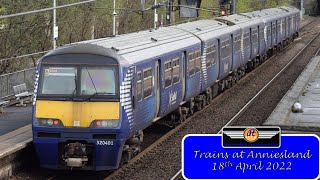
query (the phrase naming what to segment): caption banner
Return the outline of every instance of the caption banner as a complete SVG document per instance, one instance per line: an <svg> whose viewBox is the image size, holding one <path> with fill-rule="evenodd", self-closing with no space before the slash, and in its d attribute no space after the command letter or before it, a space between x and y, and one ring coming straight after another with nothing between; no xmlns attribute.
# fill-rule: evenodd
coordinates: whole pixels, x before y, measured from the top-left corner
<svg viewBox="0 0 320 180"><path fill-rule="evenodd" d="M250 130L238 128L229 128L221 135L189 135L185 136L182 142L182 173L185 179L319 179L319 137L315 135L285 135L275 134L275 129L269 131L263 128ZM257 136L257 138L248 137L253 135Z"/></svg>

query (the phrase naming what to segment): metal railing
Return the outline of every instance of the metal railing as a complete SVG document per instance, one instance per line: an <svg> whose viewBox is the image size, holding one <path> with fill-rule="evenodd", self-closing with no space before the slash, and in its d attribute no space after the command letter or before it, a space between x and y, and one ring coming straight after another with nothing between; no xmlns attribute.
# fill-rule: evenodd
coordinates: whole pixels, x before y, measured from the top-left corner
<svg viewBox="0 0 320 180"><path fill-rule="evenodd" d="M14 95L13 86L25 83L27 87L28 90L33 90L34 88L35 72L35 68L29 68L31 69L26 69L24 70L6 74L0 75L0 99L8 98L9 97Z"/></svg>

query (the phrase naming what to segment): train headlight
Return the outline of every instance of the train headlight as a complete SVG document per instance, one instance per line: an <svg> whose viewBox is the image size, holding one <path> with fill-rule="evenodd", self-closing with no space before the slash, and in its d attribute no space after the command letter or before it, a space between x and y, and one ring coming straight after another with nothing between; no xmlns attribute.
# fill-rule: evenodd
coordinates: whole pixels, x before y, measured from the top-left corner
<svg viewBox="0 0 320 180"><path fill-rule="evenodd" d="M119 123L119 120L95 120L91 123L91 127L98 128L114 128L118 127Z"/></svg>
<svg viewBox="0 0 320 180"><path fill-rule="evenodd" d="M36 127L37 126L52 127L59 127L63 126L63 123L58 119L42 118L37 118L35 122Z"/></svg>
<svg viewBox="0 0 320 180"><path fill-rule="evenodd" d="M53 125L53 120L52 119L48 119L47 122L48 125L51 126Z"/></svg>

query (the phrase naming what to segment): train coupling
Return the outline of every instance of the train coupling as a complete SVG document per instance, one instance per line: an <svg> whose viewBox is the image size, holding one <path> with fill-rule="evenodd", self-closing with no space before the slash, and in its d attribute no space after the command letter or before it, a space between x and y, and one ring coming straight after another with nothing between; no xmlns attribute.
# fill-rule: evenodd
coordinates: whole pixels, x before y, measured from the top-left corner
<svg viewBox="0 0 320 180"><path fill-rule="evenodd" d="M86 166L84 165L88 162L88 158L69 158L65 159L65 162L67 166L72 167L81 167Z"/></svg>
<svg viewBox="0 0 320 180"><path fill-rule="evenodd" d="M88 162L89 161L87 155L87 148L86 144L82 144L78 142L74 142L76 143L70 143L65 145L64 161L66 164L66 166L73 167L84 167Z"/></svg>

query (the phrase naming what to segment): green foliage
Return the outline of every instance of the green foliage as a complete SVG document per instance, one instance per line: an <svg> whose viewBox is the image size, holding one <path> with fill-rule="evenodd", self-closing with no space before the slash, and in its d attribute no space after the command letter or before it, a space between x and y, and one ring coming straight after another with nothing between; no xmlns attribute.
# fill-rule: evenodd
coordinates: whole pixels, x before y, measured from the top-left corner
<svg viewBox="0 0 320 180"><path fill-rule="evenodd" d="M39 13L0 20L0 59L52 49L52 36L53 22L52 11ZM94 3L84 4L57 10L57 24L59 31L58 45L68 44L70 43L97 38L112 36L113 0L98 0ZM118 34L130 33L147 29L152 29L154 25L153 22L154 17L153 10L147 11L142 14L139 10L141 10L140 0L116 0ZM32 2L24 0L0 0L0 15L8 14L12 14L51 7L53 6L52 0L32 0ZM0 74L28 68L34 66L36 61L41 55L15 60L0 61ZM202 0L201 8L204 10L199 10L200 18L210 18L219 15L219 0ZM261 9L261 0L236 0L236 8L237 12L243 12ZM177 0L175 0L173 16L171 23L174 24L184 21L189 21L192 19L180 18L177 5ZM284 5L288 4L288 0L268 0L267 7L274 7L278 5ZM158 28L162 19L165 24L166 11L164 7L157 10L159 19ZM70 3L79 2L79 0L57 0L58 5L68 4ZM153 4L154 0L145 0L146 3L145 8L150 8ZM157 0L160 4L163 0Z"/></svg>

